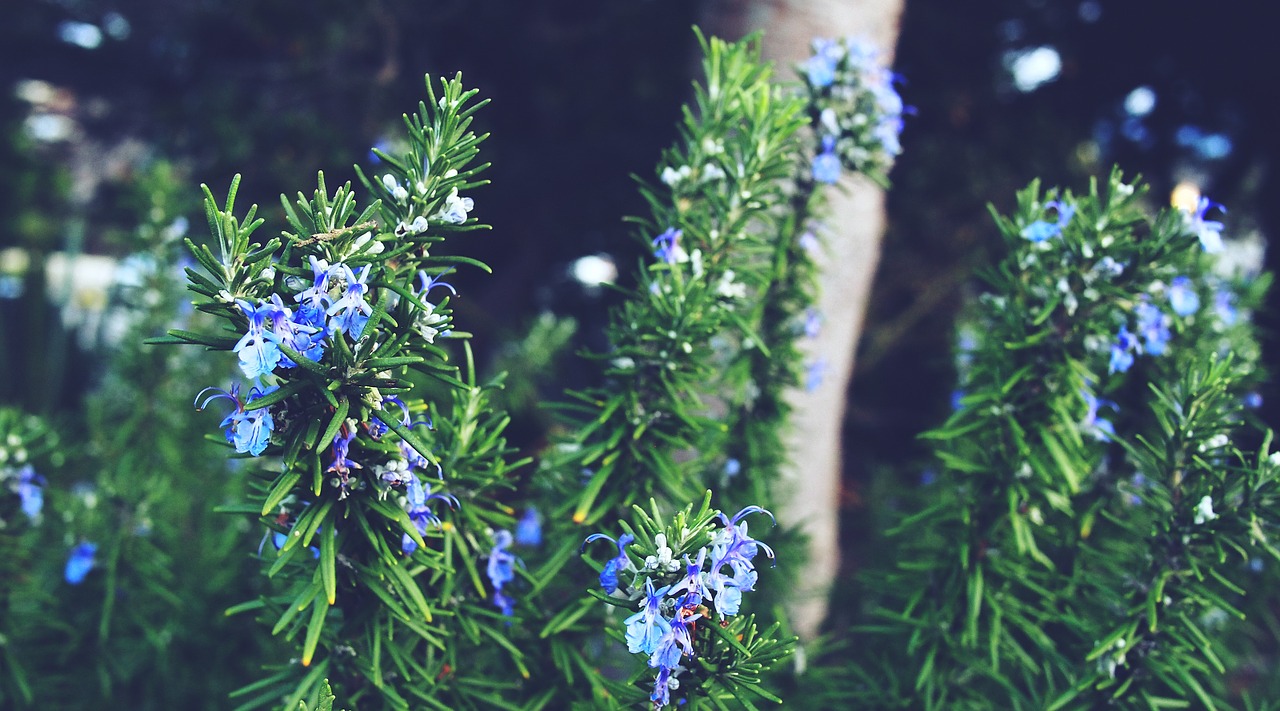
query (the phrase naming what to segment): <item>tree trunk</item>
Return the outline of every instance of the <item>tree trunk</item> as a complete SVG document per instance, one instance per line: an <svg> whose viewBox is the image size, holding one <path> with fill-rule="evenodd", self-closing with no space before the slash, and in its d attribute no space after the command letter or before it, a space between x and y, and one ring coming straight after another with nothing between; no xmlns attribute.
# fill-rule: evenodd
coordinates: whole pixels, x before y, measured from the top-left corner
<svg viewBox="0 0 1280 711"><path fill-rule="evenodd" d="M805 575L796 580L791 615L796 631L804 639L813 639L826 615L830 588L840 565L838 537L842 465L841 439L847 392L886 220L883 190L859 176L842 180L845 191L830 191L830 221L820 235L826 245L820 257L820 290L818 306L824 320L820 335L807 343L807 363L821 363L822 383L811 391L796 391L789 397L795 409L790 434L791 464L784 473L784 488L778 514L781 522L799 527L808 538L809 557ZM882 49L885 63L892 62L904 0L712 0L707 3L704 25L710 34L733 39L762 28L762 54L776 63L776 76L784 80L794 76L790 68L807 58L813 38L847 36L864 38Z"/></svg>

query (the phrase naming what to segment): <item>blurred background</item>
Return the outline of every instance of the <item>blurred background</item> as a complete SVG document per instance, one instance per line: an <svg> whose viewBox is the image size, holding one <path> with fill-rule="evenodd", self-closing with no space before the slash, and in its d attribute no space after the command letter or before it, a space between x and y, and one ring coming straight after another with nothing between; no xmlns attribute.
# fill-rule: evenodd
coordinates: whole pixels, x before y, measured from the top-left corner
<svg viewBox="0 0 1280 711"><path fill-rule="evenodd" d="M631 175L653 178L661 149L671 144L698 58L691 28L711 6L690 0L402 1L255 0L22 0L0 9L0 404L48 417L63 432L84 431L136 412L137 402L103 388L119 380L124 361L144 370L144 354L123 355L127 337L159 334L183 315L177 294L170 312L149 321L134 317L167 292L137 289L147 275L177 284L178 272L157 266L182 251L168 247L181 235L204 239L199 183L222 195L235 172L244 174L239 204L258 203L270 226L280 225L279 194L311 189L317 169L335 186L402 129L394 117L417 105L424 77L459 72L493 102L476 117L494 185L475 192L475 216L494 227L454 247L493 266L494 275L458 274L457 320L474 332L476 353L489 370L525 363L509 391L516 445L534 450L550 424L537 405L583 377L554 359L512 361L510 344L544 338L545 346L598 347L613 281L626 282L644 248L620 218L644 210ZM849 395L844 484L846 572L854 571L885 482L911 483L926 475L925 452L914 436L943 418L951 407L953 323L977 268L992 261L999 242L985 205L1008 212L1015 192L1036 177L1080 192L1114 163L1152 183L1153 203L1167 204L1176 187L1205 195L1227 207L1227 234L1260 260L1265 237L1280 228L1280 91L1273 75L1280 65L1271 3L1231 0L1211 6L1190 0L992 0L980 3L907 0L895 57L905 102L917 108L902 134L904 153L891 176L887 231ZM45 475L66 485L93 478L105 445L91 443L90 452ZM171 382L173 402L190 402L193 364L156 363L154 368L181 368ZM1257 314L1270 361L1275 352L1276 308ZM1274 426L1280 400L1263 391L1262 414ZM547 320L546 313L577 321L576 334Z"/></svg>

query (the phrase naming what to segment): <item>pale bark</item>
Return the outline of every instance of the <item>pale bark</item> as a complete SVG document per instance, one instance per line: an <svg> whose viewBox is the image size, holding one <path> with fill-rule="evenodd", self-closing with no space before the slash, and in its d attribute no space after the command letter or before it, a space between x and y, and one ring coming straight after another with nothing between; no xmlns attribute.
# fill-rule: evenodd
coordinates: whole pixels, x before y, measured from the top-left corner
<svg viewBox="0 0 1280 711"><path fill-rule="evenodd" d="M886 220L883 191L866 179L844 179L844 192L831 191L831 212L822 235L826 248L820 260L820 293L818 305L824 319L820 336L805 343L808 361L826 364L822 384L811 392L796 391L789 398L795 409L790 434L790 464L786 470L783 496L778 513L781 523L797 526L807 535L810 556L794 586L792 623L803 639L815 637L826 614L829 590L840 565L838 538L842 464L841 437L848 388ZM866 39L882 49L885 63L892 61L904 0L718 0L708 3L705 25L709 33L732 39L763 29L762 54L777 63L777 76L790 78L792 66L807 58L812 38L848 36Z"/></svg>

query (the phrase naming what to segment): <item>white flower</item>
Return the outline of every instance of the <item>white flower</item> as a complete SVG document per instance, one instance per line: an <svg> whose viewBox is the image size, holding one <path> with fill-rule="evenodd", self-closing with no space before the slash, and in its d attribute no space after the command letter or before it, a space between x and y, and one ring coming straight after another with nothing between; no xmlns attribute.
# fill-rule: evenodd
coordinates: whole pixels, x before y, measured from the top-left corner
<svg viewBox="0 0 1280 711"><path fill-rule="evenodd" d="M446 199L444 207L437 215L443 222L450 224L461 224L466 221L468 212L474 208L474 201L468 197L459 197L458 191L455 187Z"/></svg>
<svg viewBox="0 0 1280 711"><path fill-rule="evenodd" d="M420 234L428 229L428 222L426 218L422 216L416 216L412 222L407 224L402 221L398 224L395 231L396 235L401 237L409 235L415 235Z"/></svg>
<svg viewBox="0 0 1280 711"><path fill-rule="evenodd" d="M728 299L743 298L746 296L746 286L739 282L734 282L734 274L733 270L726 270L723 274L717 286L717 293L721 296Z"/></svg>
<svg viewBox="0 0 1280 711"><path fill-rule="evenodd" d="M1216 519L1217 515L1214 511L1212 505L1212 498L1206 494L1200 501L1196 508L1196 514L1194 522L1199 526L1209 521Z"/></svg>
<svg viewBox="0 0 1280 711"><path fill-rule="evenodd" d="M678 561L673 560L673 555L672 550L668 547L665 534L657 534L654 539L657 555L646 557L645 564L645 570L668 571L674 571L679 569L680 565Z"/></svg>
<svg viewBox="0 0 1280 711"><path fill-rule="evenodd" d="M672 187L690 177L691 173L690 167L686 165L676 169L669 166L665 167L661 173L660 180L665 184Z"/></svg>
<svg viewBox="0 0 1280 711"><path fill-rule="evenodd" d="M414 319L414 327L427 343L434 343L434 340L440 331L436 326L446 320L445 317L434 312L434 306L429 302L423 302L427 308L416 313Z"/></svg>

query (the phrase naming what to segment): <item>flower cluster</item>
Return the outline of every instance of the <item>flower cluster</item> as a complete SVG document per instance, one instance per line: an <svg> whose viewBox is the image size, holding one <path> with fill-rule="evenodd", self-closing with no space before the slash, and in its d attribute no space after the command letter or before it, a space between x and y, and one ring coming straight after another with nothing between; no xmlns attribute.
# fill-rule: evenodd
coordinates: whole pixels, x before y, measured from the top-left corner
<svg viewBox="0 0 1280 711"><path fill-rule="evenodd" d="M32 465L27 464L15 469L4 466L4 462L0 459L0 487L7 488L19 497L22 512L33 522L39 517L43 507L43 491L47 482L44 477L36 473Z"/></svg>
<svg viewBox="0 0 1280 711"><path fill-rule="evenodd" d="M745 517L754 513L772 514L758 506L747 506L731 518L719 512L715 518L722 526L708 530L709 541L694 550L699 537L684 529L679 541L671 540L666 533L657 533L638 566L626 549L636 543L635 535L624 533L616 539L599 532L588 537L583 545L605 539L614 544L617 554L606 562L598 577L604 592L637 603L637 611L625 620L628 651L648 657L648 666L658 671L650 699L656 709L671 703L670 692L679 688L679 675L686 670L681 661L698 655L699 637L698 622L720 623L739 612L743 593L753 591L758 577L753 560L761 550L771 559L774 551L749 535Z"/></svg>
<svg viewBox="0 0 1280 711"><path fill-rule="evenodd" d="M44 492L47 482L35 469L31 462L32 446L40 448L39 440L44 438L43 427L36 418L22 415L16 411L0 408L0 492L7 490L17 496L22 513L33 523L38 521L44 505ZM4 518L0 514L0 527L4 527Z"/></svg>
<svg viewBox="0 0 1280 711"><path fill-rule="evenodd" d="M821 149L812 165L813 180L824 183L835 183L844 168L863 173L881 182L896 156L901 153L900 134L903 127L903 115L910 112L893 86L900 79L881 63L879 53L869 45L857 39L820 39L813 40L811 57L800 67L809 95L809 104L812 121L820 137Z"/></svg>
<svg viewBox="0 0 1280 711"><path fill-rule="evenodd" d="M1201 301L1193 283L1187 276L1177 276L1166 286L1162 284L1157 285L1164 297L1159 300L1166 302L1173 314L1168 313L1152 296L1143 293L1132 310L1133 331L1129 331L1129 323L1122 323L1110 348L1108 369L1110 373L1123 373L1131 368L1138 353L1159 357L1167 353L1173 334L1174 316L1185 319L1194 316L1200 309ZM1227 326L1235 318L1234 313L1229 309L1215 309L1215 313ZM1217 292L1226 295L1228 308L1230 296L1228 292Z"/></svg>
<svg viewBox="0 0 1280 711"><path fill-rule="evenodd" d="M1046 212L1051 211L1055 214L1055 219L1051 222L1043 218L1035 221L1023 228L1021 235L1031 242L1036 243L1043 242L1060 234L1065 227L1070 223L1076 209L1074 205L1065 201L1054 200L1045 205Z"/></svg>

